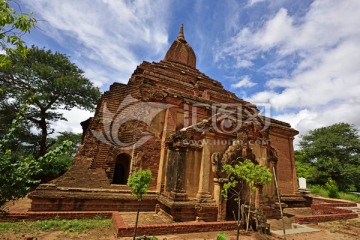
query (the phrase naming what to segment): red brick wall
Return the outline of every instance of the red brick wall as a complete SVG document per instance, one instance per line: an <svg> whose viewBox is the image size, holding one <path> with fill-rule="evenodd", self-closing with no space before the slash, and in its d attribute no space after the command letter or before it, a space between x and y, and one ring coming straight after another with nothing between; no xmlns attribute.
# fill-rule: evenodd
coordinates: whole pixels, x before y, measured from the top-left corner
<svg viewBox="0 0 360 240"><path fill-rule="evenodd" d="M295 216L295 222L300 224L309 223L316 223L321 222L332 221L348 219L357 218L358 216L358 214L354 213L346 213L342 214L327 214L321 215L303 216Z"/></svg>
<svg viewBox="0 0 360 240"><path fill-rule="evenodd" d="M137 211L138 202L134 198L124 199L78 199L64 198L54 199L46 198L38 199L36 198L32 200L31 211L41 212L42 211ZM154 211L157 202L155 198L148 199L144 198L142 202L142 211Z"/></svg>
<svg viewBox="0 0 360 240"><path fill-rule="evenodd" d="M146 235L150 236L157 235L170 234L183 233L198 232L217 231L221 231L232 230L236 229L236 222L230 221L232 222L202 222L196 223L198 222L184 223L167 224L147 225L139 225L137 231L137 235L141 236L142 235ZM115 233L117 237L132 236L134 230L133 226L127 226L122 219L120 213L113 213L113 221Z"/></svg>
<svg viewBox="0 0 360 240"><path fill-rule="evenodd" d="M271 144L277 151L278 156L277 169L277 177L279 188L280 193L283 194L293 194L294 192L294 187L293 178L293 167L290 158L292 157L290 153L289 144L289 140L286 136L282 136L271 134L270 133L270 138Z"/></svg>
<svg viewBox="0 0 360 240"><path fill-rule="evenodd" d="M358 214L350 210L346 209L338 208L339 207L356 207L357 205L356 203L333 200L318 198L312 198L312 202L316 204L311 204L312 216L295 216L295 222L300 224L305 223L312 223L330 221L341 220L346 219L357 218Z"/></svg>
<svg viewBox="0 0 360 240"><path fill-rule="evenodd" d="M312 204L327 204L327 206L340 207L340 206L345 207L356 207L357 205L356 203L352 202L347 202L339 200L335 200L320 198L312 197Z"/></svg>
<svg viewBox="0 0 360 240"><path fill-rule="evenodd" d="M155 137L154 137L148 141L138 149L137 148L137 152L141 152L142 158L141 156L141 161L137 167L140 167L140 164L143 169L150 169L152 174L152 180L150 186L150 190L155 190L156 188L159 166L161 146L161 140Z"/></svg>
<svg viewBox="0 0 360 240"><path fill-rule="evenodd" d="M333 214L339 214L348 213L352 213L352 211L351 210L343 209L331 206L329 206L322 204L315 204L311 205L311 210L313 215Z"/></svg>

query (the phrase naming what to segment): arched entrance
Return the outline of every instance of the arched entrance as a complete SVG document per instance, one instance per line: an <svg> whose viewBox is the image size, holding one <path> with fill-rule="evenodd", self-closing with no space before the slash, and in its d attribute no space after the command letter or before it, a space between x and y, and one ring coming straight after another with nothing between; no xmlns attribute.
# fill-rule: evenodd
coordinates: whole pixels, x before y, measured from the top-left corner
<svg viewBox="0 0 360 240"><path fill-rule="evenodd" d="M130 161L131 157L126 154L119 154L116 160L114 172L112 184L121 184L123 185L127 184L128 176L129 178L130 165Z"/></svg>

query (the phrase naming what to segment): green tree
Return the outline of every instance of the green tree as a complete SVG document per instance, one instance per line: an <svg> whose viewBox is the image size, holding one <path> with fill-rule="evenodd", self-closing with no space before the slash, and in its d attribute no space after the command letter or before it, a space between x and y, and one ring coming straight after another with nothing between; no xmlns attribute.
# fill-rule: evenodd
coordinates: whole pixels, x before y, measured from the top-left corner
<svg viewBox="0 0 360 240"><path fill-rule="evenodd" d="M295 155L296 163L295 161L296 167L297 177L302 177L306 178L308 183L314 183L315 185L315 176L319 175L318 174L316 167L313 164L306 161L305 156L302 150L297 150L295 151Z"/></svg>
<svg viewBox="0 0 360 240"><path fill-rule="evenodd" d="M60 148L62 154L57 154L52 160L47 162L43 165L41 165L42 172L42 176L40 178L42 182L46 182L62 175L71 167L72 163L82 139L82 134L80 134L69 132L62 132L55 138L49 140L50 144L54 144L48 149L51 151ZM64 143L67 143L65 147Z"/></svg>
<svg viewBox="0 0 360 240"><path fill-rule="evenodd" d="M41 170L38 175L36 175L37 179L41 179L41 182L47 182L53 179L62 175L70 168L78 148L81 142L81 134L78 134L70 132L62 132L55 138L51 138L50 140L53 144L48 151L52 153L52 158L49 158L48 154L44 155L47 156L46 161L40 161L40 166Z"/></svg>
<svg viewBox="0 0 360 240"><path fill-rule="evenodd" d="M32 177L39 171L39 165L32 156L27 156L14 158L12 155L10 150L7 151L0 153L0 210L5 203L10 200L14 200L22 197L26 195L31 188L33 186L39 182Z"/></svg>
<svg viewBox="0 0 360 240"><path fill-rule="evenodd" d="M21 110L17 114L6 134L3 135L0 139L0 210L3 211L2 206L8 201L20 198L26 195L30 189L40 182L39 176L45 175L46 171L52 170L53 171L58 171L59 167L57 166L59 163L58 158L68 152L72 144L72 141L64 141L60 144L52 149L45 155L37 160L30 154L24 155L13 154L9 147L11 145L11 141L24 118L24 114L26 111L28 103L22 105ZM31 99L27 101L31 103Z"/></svg>
<svg viewBox="0 0 360 240"><path fill-rule="evenodd" d="M0 152L0 209L5 202L23 197L29 192L31 188L37 185L42 180L40 176L46 176L47 174L51 174L51 176L58 174L60 168L61 161L59 161L59 156L62 156L69 149L72 144L72 141L64 141L61 145L49 151L45 156L41 157L37 160L31 155L20 156L11 154L11 150L7 150Z"/></svg>
<svg viewBox="0 0 360 240"><path fill-rule="evenodd" d="M10 139L11 140L18 127L23 120L23 114L26 110L27 104L23 104L20 111L12 122L10 127L6 133L0 139L0 210L3 211L2 207L7 201L16 199L25 196L29 190L31 186L37 183L39 181L34 180L33 176L39 172L39 166L32 156L20 156L12 154L11 150L8 148L11 143Z"/></svg>
<svg viewBox="0 0 360 240"><path fill-rule="evenodd" d="M21 11L17 11L13 8L9 6L12 1L15 5L18 4L14 1L6 0L0 0L0 45L3 51L14 51L13 46L19 54L26 55L27 49L21 37L24 33L29 33L31 29L35 27L36 19L32 16L32 12L28 13L22 13L19 4L18 7ZM11 60L5 55L0 55L0 67L11 63Z"/></svg>
<svg viewBox="0 0 360 240"><path fill-rule="evenodd" d="M223 169L228 175L229 181L223 185L223 194L226 199L230 195L234 196L238 206L238 210L237 214L238 219L237 226L237 239L239 239L240 225L240 220L241 196L242 186L246 183L249 188L250 192L249 199L249 208L248 215L247 228L248 230L249 223L252 192L255 191L257 186L269 183L271 180L272 176L269 170L262 166L255 164L249 159L245 159L245 162L238 161L235 166L228 164L224 164Z"/></svg>
<svg viewBox="0 0 360 240"><path fill-rule="evenodd" d="M36 137L37 144L31 143L37 148L35 156L38 158L45 155L48 149L53 144L48 138L54 131L49 124L58 120L66 120L58 110L62 109L69 110L75 107L88 110L93 110L100 95L99 89L93 86L89 79L85 78L82 71L64 55L57 52L54 53L50 50L40 49L32 45L26 57L16 52L10 52L8 56L11 60L13 64L0 67L0 84L4 90L0 99L0 109L5 106L15 112L17 112L22 103L32 95L32 103L28 106L25 118L29 127L36 127L39 131Z"/></svg>
<svg viewBox="0 0 360 240"><path fill-rule="evenodd" d="M32 130L32 123L23 118L22 122L19 122L10 139L8 139L7 149L11 150L13 157L17 157L13 155L16 155L19 157L31 155L35 153L38 146L38 133L33 131ZM12 122L16 117L20 110L19 103L6 99L0 99L0 139L7 133L9 128L11 128ZM24 112L22 117L26 117L26 112ZM0 98L4 95L0 93Z"/></svg>
<svg viewBox="0 0 360 240"><path fill-rule="evenodd" d="M52 147L52 148L57 146L58 144L63 142L66 141L71 141L72 143L71 149L69 149L68 155L74 157L77 151L78 147L81 143L82 139L82 134L80 133L75 133L67 131L63 131L65 132L59 132L59 135L51 141L54 141L55 143Z"/></svg>
<svg viewBox="0 0 360 240"><path fill-rule="evenodd" d="M134 235L133 239L135 240L136 236L138 221L141 203L143 195L144 194L148 191L152 177L151 171L149 169L145 170L139 169L141 170L139 170L135 172L129 177L127 185L132 189L132 193L137 199L139 203L138 206L136 220L134 231Z"/></svg>
<svg viewBox="0 0 360 240"><path fill-rule="evenodd" d="M316 174L311 181L318 184L324 184L331 178L336 182L340 190L349 190L355 188L360 191L360 140L357 129L352 125L345 123L339 123L324 127L309 131L308 134L301 136L300 147L302 152L301 155L295 155L297 161L306 164L311 174Z"/></svg>

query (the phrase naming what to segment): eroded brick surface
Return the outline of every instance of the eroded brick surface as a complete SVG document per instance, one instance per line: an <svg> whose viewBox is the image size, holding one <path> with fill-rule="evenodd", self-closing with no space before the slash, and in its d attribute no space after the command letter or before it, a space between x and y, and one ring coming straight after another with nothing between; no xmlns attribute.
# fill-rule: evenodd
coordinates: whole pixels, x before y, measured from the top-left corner
<svg viewBox="0 0 360 240"><path fill-rule="evenodd" d="M71 169L62 176L46 184L41 185L28 196L32 199L31 211L78 211L106 210L129 211L133 210L137 203L126 184L126 177L138 169L151 169L153 177L149 194L145 197L143 210L153 211L157 204L177 221L204 221L225 220L232 211L231 206L220 196L224 177L220 165L247 158L270 169L276 168L281 194L286 194L288 199L300 204L297 186L293 145L293 139L297 132L289 124L259 115L259 111L255 105L237 97L234 93L227 91L220 82L207 76L196 68L196 57L191 47L186 41L182 29L162 62L143 62L135 70L127 84L115 83L102 96L98 104L94 117L83 123L84 132L83 143L79 148ZM275 194L274 181L253 195L255 207L264 206L264 211L274 212ZM245 202L249 193L244 191L243 197Z"/></svg>
<svg viewBox="0 0 360 240"><path fill-rule="evenodd" d="M300 224L307 223L315 223L322 222L339 220L357 218L359 215L351 210L340 208L343 207L356 207L358 204L351 202L347 202L339 200L332 200L320 198L311 198L311 203L312 201L311 207L312 215L308 216L295 216L295 222Z"/></svg>

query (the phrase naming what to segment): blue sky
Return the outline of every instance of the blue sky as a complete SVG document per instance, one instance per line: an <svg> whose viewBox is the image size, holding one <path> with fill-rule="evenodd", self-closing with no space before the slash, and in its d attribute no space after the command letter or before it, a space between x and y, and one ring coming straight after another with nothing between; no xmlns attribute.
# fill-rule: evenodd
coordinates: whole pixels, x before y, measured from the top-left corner
<svg viewBox="0 0 360 240"><path fill-rule="evenodd" d="M271 116L289 123L302 134L311 129L339 122L348 122L360 128L360 0L354 0L238 0L210 1L178 0L101 0L38 0L19 2L27 10L32 10L39 21L36 29L25 37L25 42L64 53L84 71L86 76L105 92L112 82L126 83L134 70L143 61L160 61L177 35L180 24L184 23L185 37L197 54L197 68L207 75L221 82L227 89L236 93L238 97L260 105L264 103L271 105ZM70 121L56 123L56 131L67 130L81 132L79 122L93 114L76 109L64 114Z"/></svg>

